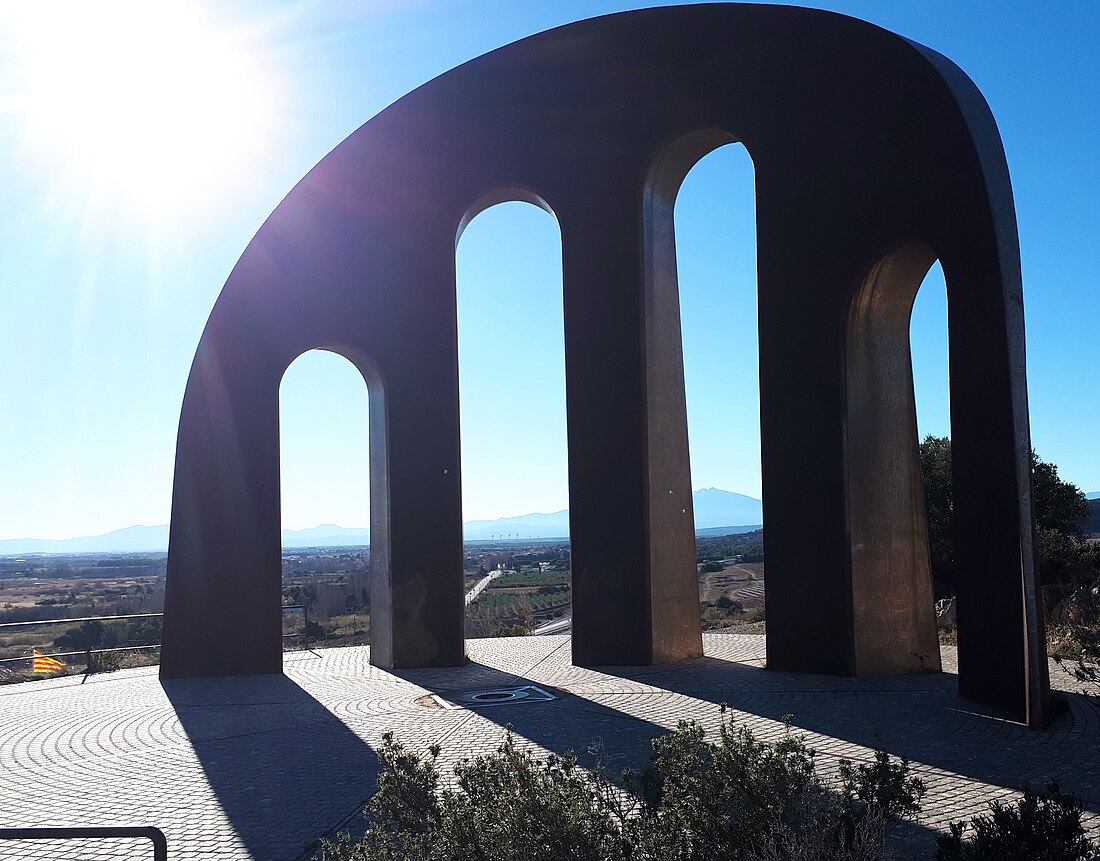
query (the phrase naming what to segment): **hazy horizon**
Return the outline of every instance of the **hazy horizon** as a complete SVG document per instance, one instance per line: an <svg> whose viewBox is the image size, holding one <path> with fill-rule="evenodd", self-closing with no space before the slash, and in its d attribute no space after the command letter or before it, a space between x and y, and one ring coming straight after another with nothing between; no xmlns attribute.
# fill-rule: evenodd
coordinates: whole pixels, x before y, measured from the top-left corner
<svg viewBox="0 0 1100 861"><path fill-rule="evenodd" d="M169 523L132 523L108 529L101 533L62 536L45 538L41 536L9 536L0 537L0 542L9 541L66 541L101 537L115 533L133 529L155 529L167 527ZM463 524L493 523L498 521L533 516L550 516L568 511L568 507L551 511L528 511L502 515L496 518L463 518ZM347 525L324 521L310 526L300 527L280 527L283 533L297 533L313 531L326 527L350 531L369 530L369 523ZM692 495L705 491L714 490L748 499L760 503L761 499L749 495L714 487L695 488ZM730 523L722 526L738 526L750 524Z"/></svg>

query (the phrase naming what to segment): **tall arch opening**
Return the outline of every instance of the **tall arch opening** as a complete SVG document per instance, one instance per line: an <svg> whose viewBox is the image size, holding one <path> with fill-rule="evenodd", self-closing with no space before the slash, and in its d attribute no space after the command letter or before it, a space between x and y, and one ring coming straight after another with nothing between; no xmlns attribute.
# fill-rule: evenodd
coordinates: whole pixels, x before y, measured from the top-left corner
<svg viewBox="0 0 1100 861"><path fill-rule="evenodd" d="M919 289L936 258L934 251L922 242L908 242L886 253L867 271L851 306L847 328L847 389L846 446L853 636L853 668L859 676L939 670L940 658L933 607L927 524L920 465L910 332L913 307Z"/></svg>
<svg viewBox="0 0 1100 861"><path fill-rule="evenodd" d="M928 547L934 596L938 600L948 601L955 595L955 578L953 544L951 540L953 496L950 449L950 383L948 337L947 289L941 263L935 261L921 283L913 303L910 322L910 345L916 421L916 433L920 448L922 481L928 534ZM944 605L940 627L950 635L955 623L953 606Z"/></svg>
<svg viewBox="0 0 1100 861"><path fill-rule="evenodd" d="M371 413L381 405L380 385L371 386L372 367L366 358L340 355L337 348L308 350L293 361L283 375L279 390L280 482L283 608L283 625L284 645L290 649L321 641L327 646L366 645L370 640L372 562L385 562L385 525L372 522L373 509L371 496L381 489L375 486L384 476L371 474L384 468L384 452L371 449L384 447L384 439L371 439ZM371 558L380 550L382 559Z"/></svg>
<svg viewBox="0 0 1100 861"><path fill-rule="evenodd" d="M459 374L467 637L522 634L553 623L566 630L571 610L561 234L546 202L521 191L502 191L481 201L463 222L456 248Z"/></svg>
<svg viewBox="0 0 1100 861"><path fill-rule="evenodd" d="M674 212L677 272L701 617L703 630L762 630L764 617L764 544L760 444L759 345L758 336L754 166L747 149L739 143L723 143L694 162L676 193Z"/></svg>

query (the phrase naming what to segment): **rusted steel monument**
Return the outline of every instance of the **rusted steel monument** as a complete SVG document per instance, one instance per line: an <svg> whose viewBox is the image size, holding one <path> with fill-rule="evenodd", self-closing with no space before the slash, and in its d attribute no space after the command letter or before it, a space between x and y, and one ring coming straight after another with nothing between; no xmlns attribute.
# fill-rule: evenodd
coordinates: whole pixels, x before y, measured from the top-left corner
<svg viewBox="0 0 1100 861"><path fill-rule="evenodd" d="M1048 717L1048 684L1043 623L1034 560L1020 263L1012 194L998 130L981 93L957 67L933 51L858 20L813 10L745 5L706 5L630 12L566 26L491 52L418 88L358 129L303 178L258 231L220 295L198 347L183 403L175 472L162 667L164 677L281 671L279 387L283 371L300 353L319 347L345 355L363 372L370 395L372 661L386 667L457 665L464 660L455 243L464 226L485 207L507 200L532 201L556 216L562 233L573 591L573 660L579 664L648 664L698 656L701 651L672 212L679 185L698 158L726 142L741 141L754 160L757 186L762 457L767 538L768 666L785 670L865 675L938 669L908 341L910 306L926 271L938 258L947 277L958 570L959 680L961 693L1038 726Z"/></svg>

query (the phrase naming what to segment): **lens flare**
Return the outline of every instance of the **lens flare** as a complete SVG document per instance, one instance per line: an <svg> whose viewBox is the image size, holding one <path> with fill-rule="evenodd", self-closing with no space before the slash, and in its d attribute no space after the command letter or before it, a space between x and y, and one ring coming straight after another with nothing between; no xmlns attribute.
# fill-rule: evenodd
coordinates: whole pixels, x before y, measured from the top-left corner
<svg viewBox="0 0 1100 861"><path fill-rule="evenodd" d="M272 78L266 73L257 40L239 28L218 26L200 6L179 2L108 2L53 2L46 4L20 4L5 17L4 40L9 43L19 90L4 99L6 110L18 112L22 132L21 156L30 167L48 174L59 199L108 198L116 206L152 214L200 205L241 173L269 140L274 113Z"/></svg>

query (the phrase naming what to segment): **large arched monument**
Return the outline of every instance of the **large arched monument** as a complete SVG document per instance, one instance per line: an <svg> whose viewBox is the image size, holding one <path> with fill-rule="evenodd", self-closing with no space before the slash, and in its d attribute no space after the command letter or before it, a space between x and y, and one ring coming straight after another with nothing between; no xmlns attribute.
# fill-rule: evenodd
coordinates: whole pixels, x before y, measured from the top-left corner
<svg viewBox="0 0 1100 861"><path fill-rule="evenodd" d="M177 449L162 664L164 678L281 670L278 393L282 373L301 352L320 347L347 355L367 379L371 409L372 661L386 667L457 665L464 661L455 245L464 224L488 205L513 198L535 202L555 215L562 234L573 592L573 659L578 664L649 664L701 655L672 212L679 184L696 160L723 143L742 141L754 161L757 185L763 494L767 527L768 666L785 670L864 675L938 669L908 341L911 302L930 264L939 259L947 280L957 544L960 691L1034 725L1045 723L1049 701L1043 625L1034 561L1020 263L1009 175L995 122L973 82L936 52L858 20L814 10L746 5L707 5L631 12L568 25L493 51L424 85L367 122L305 176L258 231L223 289L199 344L185 395Z"/></svg>

